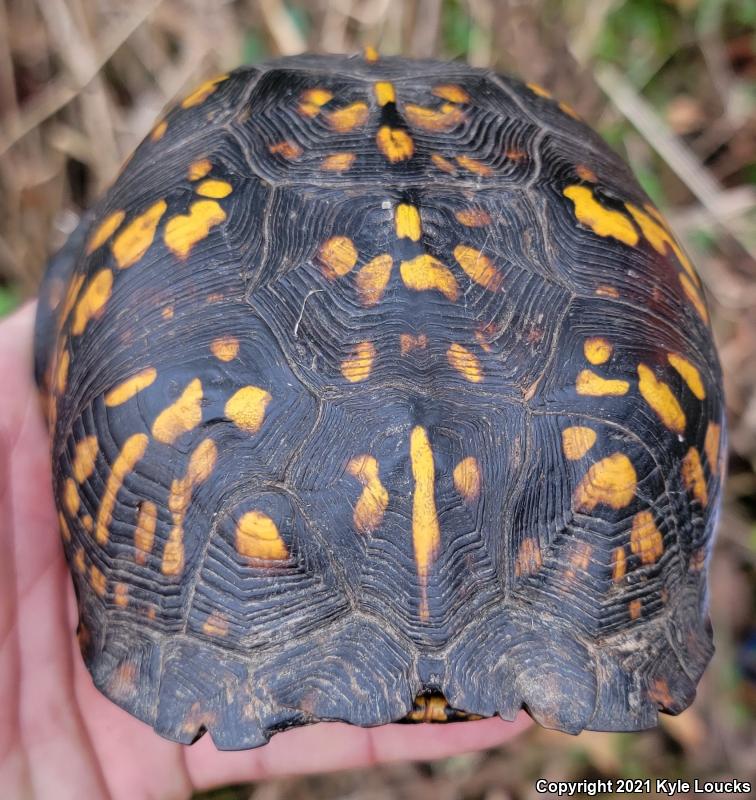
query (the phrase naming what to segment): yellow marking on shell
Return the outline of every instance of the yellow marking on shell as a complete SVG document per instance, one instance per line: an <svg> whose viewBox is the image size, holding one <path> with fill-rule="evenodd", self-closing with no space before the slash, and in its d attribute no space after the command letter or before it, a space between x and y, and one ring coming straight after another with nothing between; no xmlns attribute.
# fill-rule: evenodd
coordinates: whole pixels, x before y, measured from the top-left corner
<svg viewBox="0 0 756 800"><path fill-rule="evenodd" d="M268 149L271 154L277 154L288 160L294 160L299 158L303 153L302 149L298 144L285 140L272 144Z"/></svg>
<svg viewBox="0 0 756 800"><path fill-rule="evenodd" d="M706 398L706 391L699 370L689 361L679 354L675 353L668 353L667 359L670 364L680 375L691 391L697 399L702 400Z"/></svg>
<svg viewBox="0 0 756 800"><path fill-rule="evenodd" d="M414 205L403 203L396 205L395 214L395 227L397 238L407 238L416 242L420 240L422 232L420 215L418 210Z"/></svg>
<svg viewBox="0 0 756 800"><path fill-rule="evenodd" d="M80 498L76 482L71 478L67 478L64 484L63 491L63 504L66 510L71 517L76 516L80 505Z"/></svg>
<svg viewBox="0 0 756 800"><path fill-rule="evenodd" d="M626 556L624 547L618 547L613 549L612 554L612 578L614 582L618 582L622 580L626 573Z"/></svg>
<svg viewBox="0 0 756 800"><path fill-rule="evenodd" d="M224 362L230 362L238 355L240 344L238 338L230 335L226 335L214 339L210 345L210 351L215 357Z"/></svg>
<svg viewBox="0 0 756 800"><path fill-rule="evenodd" d="M71 542L71 532L65 517L61 512L58 512L58 519L60 532L62 537L65 542Z"/></svg>
<svg viewBox="0 0 756 800"><path fill-rule="evenodd" d="M364 454L350 460L347 466L347 472L353 477L357 479L364 488L359 497L353 513L353 521L357 530L363 533L369 533L377 529L381 523L389 502L389 496L387 491L380 480L378 461L372 456Z"/></svg>
<svg viewBox="0 0 756 800"><path fill-rule="evenodd" d="M187 384L179 397L159 414L152 425L152 434L158 441L168 444L172 444L183 434L193 429L201 422L203 390L200 378L195 378Z"/></svg>
<svg viewBox="0 0 756 800"><path fill-rule="evenodd" d="M478 383L483 380L483 370L479 359L468 349L458 343L452 343L447 352L447 357L449 364L469 382Z"/></svg>
<svg viewBox="0 0 756 800"><path fill-rule="evenodd" d="M326 113L328 123L332 130L342 133L350 132L359 127L363 126L367 120L369 115L369 110L367 104L361 101L357 101L347 106Z"/></svg>
<svg viewBox="0 0 756 800"><path fill-rule="evenodd" d="M455 212L456 219L462 224L468 227L482 227L490 224L492 220L490 216L485 210L477 208L469 208Z"/></svg>
<svg viewBox="0 0 756 800"><path fill-rule="evenodd" d="M584 369L578 375L576 381L576 390L579 395L584 396L621 396L627 393L630 385L627 381L616 379L606 379L602 377L590 370Z"/></svg>
<svg viewBox="0 0 756 800"><path fill-rule="evenodd" d="M687 275L683 273L679 273L678 278L685 294L703 321L708 325L709 321L709 316L703 298L701 294Z"/></svg>
<svg viewBox="0 0 756 800"><path fill-rule="evenodd" d="M584 456L594 445L597 437L596 431L588 427L582 426L572 426L562 430L562 447L566 458L570 460L578 460Z"/></svg>
<svg viewBox="0 0 756 800"><path fill-rule="evenodd" d="M440 545L440 531L435 502L435 468L433 454L426 430L420 426L415 426L410 435L410 459L414 482L412 524L413 547L416 566L421 585L421 593L420 618L427 619L429 615L427 599L427 577Z"/></svg>
<svg viewBox="0 0 756 800"><path fill-rule="evenodd" d="M379 53L375 47L371 45L366 45L363 50L363 56L366 61L373 63L378 61L380 57Z"/></svg>
<svg viewBox="0 0 756 800"><path fill-rule="evenodd" d="M443 104L440 109L435 109L408 103L403 107L407 118L411 126L432 132L447 132L462 123L466 117L464 111L454 104Z"/></svg>
<svg viewBox="0 0 756 800"><path fill-rule="evenodd" d="M349 357L341 362L341 372L345 379L352 383L360 382L366 380L369 376L371 372L376 353L375 347L372 342L366 341L355 345Z"/></svg>
<svg viewBox="0 0 756 800"><path fill-rule="evenodd" d="M717 476L719 472L719 452L721 432L721 427L719 424L709 421L705 437L704 448L711 474Z"/></svg>
<svg viewBox="0 0 756 800"><path fill-rule="evenodd" d="M323 106L327 104L333 98L333 94L329 90L321 88L312 88L303 92L299 106L299 111L303 116L313 117L317 116Z"/></svg>
<svg viewBox="0 0 756 800"><path fill-rule="evenodd" d="M107 582L105 577L101 570L93 564L90 567L90 584L95 593L102 597L106 594Z"/></svg>
<svg viewBox="0 0 756 800"><path fill-rule="evenodd" d="M98 441L96 436L91 435L85 437L76 443L74 453L74 459L72 465L72 473L75 480L79 483L83 483L92 475L98 450Z"/></svg>
<svg viewBox="0 0 756 800"><path fill-rule="evenodd" d="M454 174L456 171L454 164L440 154L431 154L431 160L436 167L447 173Z"/></svg>
<svg viewBox="0 0 756 800"><path fill-rule="evenodd" d="M151 385L157 377L157 372L155 368L148 367L125 380L110 391L106 393L104 400L106 406L112 407L122 404L130 399L138 393Z"/></svg>
<svg viewBox="0 0 756 800"><path fill-rule="evenodd" d="M577 111L569 104L566 102L562 101L557 105L564 113L573 118L577 120L581 120L581 118Z"/></svg>
<svg viewBox="0 0 756 800"><path fill-rule="evenodd" d="M150 133L150 137L151 141L156 142L163 138L168 128L168 124L166 120L162 120L155 125Z"/></svg>
<svg viewBox="0 0 756 800"><path fill-rule="evenodd" d="M539 84L532 82L528 82L530 83L526 83L527 88L531 90L535 94L542 97L547 98L551 98L552 96L551 92L550 92Z"/></svg>
<svg viewBox="0 0 756 800"><path fill-rule="evenodd" d="M668 250L672 251L680 264L693 280L697 282L698 278L691 263L666 227L661 225L647 214L631 203L626 203L625 206L637 223L646 239L660 255L666 255Z"/></svg>
<svg viewBox="0 0 756 800"><path fill-rule="evenodd" d="M643 398L654 411L667 428L679 434L683 434L686 426L686 418L682 408L667 384L658 380L651 369L644 364L640 363L637 368L639 377L639 390Z"/></svg>
<svg viewBox="0 0 756 800"><path fill-rule="evenodd" d="M111 245L111 250L119 268L124 269L131 266L142 258L153 242L157 227L167 208L166 200L160 199L144 212L135 218L120 232Z"/></svg>
<svg viewBox="0 0 756 800"><path fill-rule="evenodd" d="M224 637L228 635L229 627L229 622L227 618L218 612L212 612L205 621L202 626L202 630L206 635L220 637Z"/></svg>
<svg viewBox="0 0 756 800"><path fill-rule="evenodd" d="M447 712L448 703L443 696L433 695L421 695L416 696L413 702L413 710L408 713L404 719L414 722L435 723L443 723L448 721ZM470 718L480 718L473 715Z"/></svg>
<svg viewBox="0 0 756 800"><path fill-rule="evenodd" d="M499 271L493 264L489 258L480 251L471 247L459 244L455 247L454 254L455 258L462 269L474 282L490 291L499 291L503 283L503 277Z"/></svg>
<svg viewBox="0 0 756 800"><path fill-rule="evenodd" d="M206 81L201 84L181 102L181 108L186 109L202 103L216 90L217 86L228 78L228 74L222 74Z"/></svg>
<svg viewBox="0 0 756 800"><path fill-rule="evenodd" d="M352 270L357 261L358 254L353 242L346 236L333 236L321 245L318 254L318 259L326 278L332 280L345 275Z"/></svg>
<svg viewBox="0 0 756 800"><path fill-rule="evenodd" d="M227 402L224 409L225 416L241 429L252 434L257 433L263 424L267 408L272 398L271 394L260 387L248 385L235 392Z"/></svg>
<svg viewBox="0 0 756 800"><path fill-rule="evenodd" d="M624 454L616 452L591 465L576 489L573 497L576 510L584 512L591 512L601 503L616 510L626 507L633 499L637 484L637 474L629 458Z"/></svg>
<svg viewBox="0 0 756 800"><path fill-rule="evenodd" d="M515 563L515 577L521 577L531 575L538 571L542 565L542 556L540 548L536 540L529 537L523 539L519 547Z"/></svg>
<svg viewBox="0 0 756 800"><path fill-rule="evenodd" d="M702 466L699 452L695 447L691 447L684 458L682 464L681 470L683 482L688 492L704 507L708 504L708 495L706 482Z"/></svg>
<svg viewBox="0 0 756 800"><path fill-rule="evenodd" d="M663 555L663 538L655 523L653 514L649 511L640 511L633 518L630 543L632 553L640 557L642 564L653 564Z"/></svg>
<svg viewBox="0 0 756 800"><path fill-rule="evenodd" d="M236 528L236 548L239 555L252 560L283 560L289 557L288 550L281 536L275 523L269 516L258 510L254 510L244 514L239 521Z"/></svg>
<svg viewBox="0 0 756 800"><path fill-rule="evenodd" d="M208 479L215 465L217 458L217 447L212 439L206 438L192 451L184 478L173 479L168 500L168 506L173 518L173 524L164 548L161 566L162 573L166 575L177 575L183 570L185 553L183 537L183 527L185 515L190 503L194 488Z"/></svg>
<svg viewBox="0 0 756 800"><path fill-rule="evenodd" d="M391 274L394 259L388 254L381 254L372 259L359 270L356 280L356 284L361 303L368 307L375 305L382 299Z"/></svg>
<svg viewBox="0 0 756 800"><path fill-rule="evenodd" d="M126 607L128 604L128 585L122 582L117 582L114 588L114 601L117 606L122 607Z"/></svg>
<svg viewBox="0 0 756 800"><path fill-rule="evenodd" d="M593 192L590 188L579 185L573 185L565 188L562 193L573 202L575 215L579 222L589 228L597 235L604 237L612 237L630 246L634 246L638 243L639 237L637 232L628 218L620 212L606 208L595 199Z"/></svg>
<svg viewBox="0 0 756 800"><path fill-rule="evenodd" d="M416 349L426 349L428 342L427 334L414 335L409 333L402 333L400 336L400 351L402 356L406 355Z"/></svg>
<svg viewBox="0 0 756 800"><path fill-rule="evenodd" d="M451 84L443 84L433 87L432 94L453 103L468 103L470 99L466 91L457 85Z"/></svg>
<svg viewBox="0 0 756 800"><path fill-rule="evenodd" d="M390 103L396 103L396 96L393 84L390 82L383 81L374 83L374 90L376 101L380 106L384 106Z"/></svg>
<svg viewBox="0 0 756 800"><path fill-rule="evenodd" d="M66 322L77 301L80 292L85 280L85 274L78 274L69 284L61 308L59 320L59 327L62 327Z"/></svg>
<svg viewBox="0 0 756 800"><path fill-rule="evenodd" d="M610 285L602 284L595 289L595 294L599 296L612 297L610 298L618 299L620 296L619 292L616 287Z"/></svg>
<svg viewBox="0 0 756 800"><path fill-rule="evenodd" d="M453 479L454 485L457 491L468 503L472 503L480 497L481 481L481 476L479 463L474 456L468 456L459 462L453 470Z"/></svg>
<svg viewBox="0 0 756 800"><path fill-rule="evenodd" d="M157 519L157 509L155 504L150 501L143 501L140 505L138 513L134 539L135 553L134 557L137 564L144 565L147 561L147 557L152 551L154 542Z"/></svg>
<svg viewBox="0 0 756 800"><path fill-rule="evenodd" d="M357 154L348 152L342 153L335 153L328 156L324 159L321 165L322 170L333 172L342 172L347 170L351 167L355 160Z"/></svg>
<svg viewBox="0 0 756 800"><path fill-rule="evenodd" d="M73 559L73 565L75 570L80 574L84 574L86 570L86 562L84 549L82 547L78 547L75 552Z"/></svg>
<svg viewBox="0 0 756 800"><path fill-rule="evenodd" d="M589 182L595 183L599 180L596 174L591 168L584 164L578 164L575 169L577 175L583 180Z"/></svg>
<svg viewBox="0 0 756 800"><path fill-rule="evenodd" d="M111 295L113 283L113 273L108 269L103 269L94 276L81 295L75 307L71 331L72 335L81 335L91 319L97 318L102 314Z"/></svg>
<svg viewBox="0 0 756 800"><path fill-rule="evenodd" d="M199 160L192 162L187 170L187 174L190 181L196 181L201 179L208 175L212 169L212 165L209 159L204 158Z"/></svg>
<svg viewBox="0 0 756 800"><path fill-rule="evenodd" d="M473 173L483 177L490 176L493 172L492 168L475 159L472 158L465 155L456 156L457 163L465 169Z"/></svg>
<svg viewBox="0 0 756 800"><path fill-rule="evenodd" d="M125 212L122 210L117 210L106 217L95 230L89 239L86 248L86 253L91 254L105 243L115 232L119 228L125 217Z"/></svg>
<svg viewBox="0 0 756 800"><path fill-rule="evenodd" d="M200 200L191 204L188 215L175 215L166 224L164 234L164 241L168 248L181 260L185 260L194 246L199 242L207 237L211 229L226 220L226 213L216 200Z"/></svg>
<svg viewBox="0 0 756 800"><path fill-rule="evenodd" d="M410 289L417 291L436 290L440 292L450 301L456 301L458 294L458 285L455 277L449 268L428 254L424 253L410 260L401 262L400 269L400 275L405 285Z"/></svg>
<svg viewBox="0 0 756 800"><path fill-rule="evenodd" d="M55 388L59 394L63 394L65 390L67 381L68 373L70 365L70 354L68 349L63 349L59 357L56 365L54 383Z"/></svg>
<svg viewBox="0 0 756 800"><path fill-rule="evenodd" d="M410 135L404 130L384 125L380 127L376 135L376 142L380 151L391 163L395 163L406 160L412 157L414 153L414 142Z"/></svg>
<svg viewBox="0 0 756 800"><path fill-rule="evenodd" d="M613 350L612 344L602 337L592 337L585 340L583 348L585 357L592 365L599 365L605 363L611 357Z"/></svg>
<svg viewBox="0 0 756 800"><path fill-rule="evenodd" d="M208 179L199 184L196 188L196 193L201 196L211 198L223 198L229 195L233 190L232 185L226 181L215 179Z"/></svg>
<svg viewBox="0 0 756 800"><path fill-rule="evenodd" d="M641 600L636 598L628 603L628 612L632 620L638 619L641 616L642 606Z"/></svg>
<svg viewBox="0 0 756 800"><path fill-rule="evenodd" d="M146 434L134 434L125 441L120 452L113 463L106 484L98 512L95 528L95 539L101 545L105 545L109 537L109 528L118 493L127 474L132 471L145 452L149 441Z"/></svg>
<svg viewBox="0 0 756 800"><path fill-rule="evenodd" d="M93 527L93 521L92 517L88 514L84 514L81 518L81 522L84 528L91 534Z"/></svg>

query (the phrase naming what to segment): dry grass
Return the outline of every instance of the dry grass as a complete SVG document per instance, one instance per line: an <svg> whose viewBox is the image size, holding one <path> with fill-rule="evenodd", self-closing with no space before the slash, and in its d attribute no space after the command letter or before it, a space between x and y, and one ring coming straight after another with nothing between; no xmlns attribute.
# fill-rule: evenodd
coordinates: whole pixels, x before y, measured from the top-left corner
<svg viewBox="0 0 756 800"><path fill-rule="evenodd" d="M120 163L146 133L164 104L205 76L247 61L304 51L351 52L370 42L386 53L465 59L474 64L514 72L543 84L572 105L622 151L655 201L663 208L700 269L712 304L714 326L724 367L731 436L730 476L712 577L712 606L718 649L694 707L677 718L665 718L660 729L639 735L563 735L536 729L505 750L453 759L431 765L399 766L352 774L286 781L227 791L226 797L285 798L483 798L534 797L533 780L540 775L563 778L638 775L755 777L754 710L756 703L756 629L752 610L756 593L756 288L755 113L754 6L734 0L466 0L321 0L317 2L164 0L0 0L0 312L36 289L46 259L72 229L78 214L112 181Z"/></svg>

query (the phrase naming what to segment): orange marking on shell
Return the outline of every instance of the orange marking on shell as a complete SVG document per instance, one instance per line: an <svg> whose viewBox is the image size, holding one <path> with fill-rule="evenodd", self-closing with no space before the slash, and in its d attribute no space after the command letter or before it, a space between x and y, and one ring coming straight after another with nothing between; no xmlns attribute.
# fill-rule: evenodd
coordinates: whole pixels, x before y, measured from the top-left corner
<svg viewBox="0 0 756 800"><path fill-rule="evenodd" d="M124 210L117 210L106 217L97 227L89 239L86 248L86 252L88 255L92 253L106 242L120 226L126 216Z"/></svg>
<svg viewBox="0 0 756 800"><path fill-rule="evenodd" d="M665 225L661 225L630 202L624 205L633 217L648 241L660 255L666 255L668 250L672 252L693 281L698 282L698 277L691 263Z"/></svg>
<svg viewBox="0 0 756 800"><path fill-rule="evenodd" d="M407 118L412 126L431 132L448 132L462 123L465 119L465 114L458 106L450 104L443 104L440 109L435 109L408 103L403 107Z"/></svg>
<svg viewBox="0 0 756 800"><path fill-rule="evenodd" d="M119 268L125 269L131 266L142 258L152 244L159 223L167 208L166 201L161 199L126 225L111 244L111 250Z"/></svg>
<svg viewBox="0 0 756 800"><path fill-rule="evenodd" d="M527 88L531 90L535 94L541 97L548 98L552 97L552 93L540 85L534 82L530 82L526 84Z"/></svg>
<svg viewBox="0 0 756 800"><path fill-rule="evenodd" d="M589 182L596 183L598 182L598 178L595 172L591 168L584 164L578 164L575 169L576 173L580 179Z"/></svg>
<svg viewBox="0 0 756 800"><path fill-rule="evenodd" d="M592 448L596 441L597 437L596 431L588 427L582 426L572 426L562 430L562 447L566 458L570 460L579 460Z"/></svg>
<svg viewBox="0 0 756 800"><path fill-rule="evenodd" d="M585 340L583 348L585 357L592 365L599 365L605 363L611 357L613 350L612 344L602 337L592 337Z"/></svg>
<svg viewBox="0 0 756 800"><path fill-rule="evenodd" d="M704 449L707 459L710 471L713 476L719 475L719 452L721 433L721 426L711 421L708 424L705 438Z"/></svg>
<svg viewBox="0 0 756 800"><path fill-rule="evenodd" d="M642 609L642 604L640 599L633 599L628 605L628 611L630 618L634 620L638 619L641 615Z"/></svg>
<svg viewBox="0 0 756 800"><path fill-rule="evenodd" d="M709 322L709 316L702 296L688 276L683 273L679 273L678 278L684 292L696 311L707 326Z"/></svg>
<svg viewBox="0 0 756 800"><path fill-rule="evenodd" d="M297 144L286 140L273 144L268 147L270 153L279 155L288 160L294 160L299 158L302 154L302 148Z"/></svg>
<svg viewBox="0 0 756 800"><path fill-rule="evenodd" d="M321 165L322 170L334 172L341 172L346 171L351 167L355 160L357 154L348 152L342 153L335 153L328 156L324 159Z"/></svg>
<svg viewBox="0 0 756 800"><path fill-rule="evenodd" d="M253 560L278 561L289 558L288 550L281 536L275 523L269 516L258 510L254 510L244 514L239 521L236 528L236 549L240 556Z"/></svg>
<svg viewBox="0 0 756 800"><path fill-rule="evenodd" d="M86 564L85 553L83 547L78 547L75 552L73 559L73 565L75 570L80 574L84 574L86 570Z"/></svg>
<svg viewBox="0 0 756 800"><path fill-rule="evenodd" d="M122 582L117 582L114 588L114 601L117 606L122 607L126 607L128 604L128 585Z"/></svg>
<svg viewBox="0 0 756 800"><path fill-rule="evenodd" d="M341 373L346 380L352 383L360 382L366 380L369 376L371 372L376 353L375 347L372 342L366 341L355 345L349 357L341 363Z"/></svg>
<svg viewBox="0 0 756 800"><path fill-rule="evenodd" d="M690 390L698 400L703 400L706 396L706 391L699 370L689 361L679 354L675 353L668 353L667 358L669 363L680 375Z"/></svg>
<svg viewBox="0 0 756 800"><path fill-rule="evenodd" d="M225 416L241 429L248 433L253 434L257 433L263 424L267 408L272 398L271 394L260 387L250 385L237 390L226 403L224 410Z"/></svg>
<svg viewBox="0 0 756 800"><path fill-rule="evenodd" d="M393 84L389 82L381 81L383 82L376 82L373 86L377 104L381 106L396 102L396 96Z"/></svg>
<svg viewBox="0 0 756 800"><path fill-rule="evenodd" d="M510 160L515 162L519 162L527 159L529 154L525 151L517 149L509 149L505 151L506 157Z"/></svg>
<svg viewBox="0 0 756 800"><path fill-rule="evenodd" d="M481 476L479 463L474 456L468 456L459 462L455 467L453 471L453 479L454 485L458 493L469 503L476 501L480 495L481 485Z"/></svg>
<svg viewBox="0 0 756 800"><path fill-rule="evenodd" d="M614 582L620 582L624 577L626 573L626 557L624 547L618 547L613 549L612 554L612 578Z"/></svg>
<svg viewBox="0 0 756 800"><path fill-rule="evenodd" d="M653 564L663 555L663 538L655 523L653 514L649 511L640 511L633 518L630 543L632 553L640 557L643 564Z"/></svg>
<svg viewBox="0 0 756 800"><path fill-rule="evenodd" d="M451 84L443 84L433 87L432 94L453 103L459 103L461 104L468 103L470 99L466 91L457 85Z"/></svg>
<svg viewBox="0 0 756 800"><path fill-rule="evenodd" d="M629 458L624 454L617 452L593 464L588 470L575 490L573 499L575 510L583 512L591 512L600 504L606 505L616 510L626 507L634 497L637 484L637 474Z"/></svg>
<svg viewBox="0 0 756 800"><path fill-rule="evenodd" d="M465 378L468 382L477 383L483 381L483 370L479 360L472 352L458 343L452 343L447 352L447 358L451 366Z"/></svg>
<svg viewBox="0 0 756 800"><path fill-rule="evenodd" d="M169 305L164 307L161 311L161 317L166 320L173 319L174 315L174 309L172 305Z"/></svg>
<svg viewBox="0 0 756 800"><path fill-rule="evenodd" d="M456 168L454 164L440 154L432 154L431 159L434 165L438 168L447 173L452 174L456 173Z"/></svg>
<svg viewBox="0 0 756 800"><path fill-rule="evenodd" d="M427 334L414 335L409 333L402 333L400 336L400 351L403 356L408 354L416 349L426 349L428 342Z"/></svg>
<svg viewBox="0 0 756 800"><path fill-rule="evenodd" d="M151 367L147 367L119 384L107 393L104 398L105 405L109 407L121 405L152 384L157 379L157 370Z"/></svg>
<svg viewBox="0 0 756 800"><path fill-rule="evenodd" d="M577 120L581 120L581 118L577 111L569 104L563 101L559 102L558 106L564 113L573 118Z"/></svg>
<svg viewBox="0 0 756 800"><path fill-rule="evenodd" d="M196 193L201 196L211 198L215 198L219 199L228 196L233 190L232 185L227 181L215 179L208 179L199 184L196 188Z"/></svg>
<svg viewBox="0 0 756 800"><path fill-rule="evenodd" d="M576 390L579 395L584 396L621 396L627 393L629 389L629 382L617 379L605 379L592 371L587 369L581 371L578 375L576 381Z"/></svg>
<svg viewBox="0 0 756 800"><path fill-rule="evenodd" d="M475 159L472 158L465 155L456 156L457 163L465 169L477 175L484 177L490 176L493 172L492 168Z"/></svg>
<svg viewBox="0 0 756 800"><path fill-rule="evenodd" d="M376 305L382 298L391 275L393 264L393 258L388 254L381 254L372 259L359 270L356 280L356 284L361 303L368 307Z"/></svg>
<svg viewBox="0 0 756 800"><path fill-rule="evenodd" d="M208 438L203 440L191 454L184 478L173 479L168 501L168 506L173 518L173 525L164 548L161 566L161 571L166 575L178 575L183 570L184 562L183 522L194 488L208 479L215 465L217 457L217 449L214 441Z"/></svg>
<svg viewBox="0 0 756 800"><path fill-rule="evenodd" d="M366 45L363 50L363 56L366 61L373 63L378 61L380 57L379 53L375 47L371 45Z"/></svg>
<svg viewBox="0 0 756 800"><path fill-rule="evenodd" d="M353 477L357 479L364 488L359 497L353 513L353 521L356 529L362 533L369 533L377 529L381 523L389 502L388 492L380 481L379 464L373 456L363 454L350 460L347 466L347 472Z"/></svg>
<svg viewBox="0 0 756 800"><path fill-rule="evenodd" d="M410 260L401 262L400 269L400 275L406 287L415 291L437 290L451 301L456 301L459 289L456 279L449 268L428 254L424 253Z"/></svg>
<svg viewBox="0 0 756 800"><path fill-rule="evenodd" d="M238 355L240 344L238 338L230 335L226 335L214 339L210 345L210 351L215 357L224 362L230 362Z"/></svg>
<svg viewBox="0 0 756 800"><path fill-rule="evenodd" d="M462 224L468 227L482 227L490 224L492 220L490 216L485 210L477 208L469 208L455 212L456 219Z"/></svg>
<svg viewBox="0 0 756 800"><path fill-rule="evenodd" d="M199 378L194 378L184 389L179 397L159 414L152 425L152 433L157 441L167 444L172 444L183 434L193 429L201 422L202 414L201 406L203 395L202 385Z"/></svg>
<svg viewBox="0 0 756 800"><path fill-rule="evenodd" d="M75 446L74 457L72 468L73 477L78 483L82 483L92 475L98 450L98 442L96 436L90 435L77 442Z"/></svg>
<svg viewBox="0 0 756 800"><path fill-rule="evenodd" d="M352 270L357 261L358 254L353 242L346 236L333 236L321 245L318 254L318 260L326 278L332 280L345 275Z"/></svg>
<svg viewBox="0 0 756 800"><path fill-rule="evenodd" d="M65 325L71 312L74 308L80 292L85 280L85 274L80 274L71 280L68 286L65 297L62 303L59 320L59 329Z"/></svg>
<svg viewBox="0 0 756 800"><path fill-rule="evenodd" d="M144 434L134 434L125 441L121 450L112 465L101 500L96 522L95 537L98 544L105 545L109 538L109 528L118 493L127 474L132 471L145 452L148 444L148 437Z"/></svg>
<svg viewBox="0 0 756 800"><path fill-rule="evenodd" d="M657 415L665 426L676 433L683 434L686 426L686 418L682 408L667 384L658 380L650 368L641 363L637 369L639 377L639 391L644 399Z"/></svg>
<svg viewBox="0 0 756 800"><path fill-rule="evenodd" d="M212 169L212 165L209 159L204 158L191 163L187 171L187 174L190 181L196 181L201 179L208 175Z"/></svg>
<svg viewBox="0 0 756 800"><path fill-rule="evenodd" d="M67 478L64 483L62 495L62 502L65 509L71 517L76 516L80 505L80 497L76 483L72 478Z"/></svg>
<svg viewBox="0 0 756 800"><path fill-rule="evenodd" d="M326 116L328 123L332 130L342 133L350 132L364 125L368 118L369 114L369 110L367 104L361 101L357 101L347 106L328 112Z"/></svg>
<svg viewBox="0 0 756 800"><path fill-rule="evenodd" d="M150 137L151 141L156 142L163 138L168 128L168 124L166 120L162 120L155 125L150 133Z"/></svg>
<svg viewBox="0 0 756 800"><path fill-rule="evenodd" d="M82 293L75 307L71 329L72 335L81 335L90 321L101 316L112 293L113 279L113 273L108 269L103 269L94 276Z"/></svg>
<svg viewBox="0 0 756 800"><path fill-rule="evenodd" d="M174 216L166 223L164 233L164 240L167 247L181 260L185 260L195 245L207 237L212 228L226 220L226 213L217 201L208 199L196 201L190 205L188 214Z"/></svg>
<svg viewBox="0 0 756 800"><path fill-rule="evenodd" d="M93 521L92 517L88 514L84 514L81 518L81 522L84 528L90 533L92 532L93 528Z"/></svg>
<svg viewBox="0 0 756 800"><path fill-rule="evenodd" d="M58 517L59 527L62 538L65 542L71 542L71 534L70 529L66 520L62 513L58 512Z"/></svg>
<svg viewBox="0 0 756 800"><path fill-rule="evenodd" d="M589 228L598 236L614 238L630 246L634 246L638 243L639 237L637 232L628 218L620 212L605 207L597 201L591 188L580 185L567 186L563 191L563 195L573 202L575 216L580 223Z"/></svg>
<svg viewBox="0 0 756 800"><path fill-rule="evenodd" d="M404 130L384 125L380 127L376 135L376 142L380 151L391 163L395 163L406 160L412 157L414 153L414 142L408 133Z"/></svg>
<svg viewBox="0 0 756 800"><path fill-rule="evenodd" d="M97 595L102 597L106 594L107 582L105 577L101 570L93 564L90 567L90 584Z"/></svg>
<svg viewBox="0 0 756 800"><path fill-rule="evenodd" d="M395 209L395 229L397 238L406 238L416 242L420 240L422 232L420 215L418 210L414 205L403 203L399 203Z"/></svg>
<svg viewBox="0 0 756 800"><path fill-rule="evenodd" d="M154 543L157 520L157 510L156 506L153 502L145 500L140 504L137 519L134 537L134 542L135 552L134 557L137 564L144 565L147 561L148 556L152 551Z"/></svg>
<svg viewBox="0 0 756 800"><path fill-rule="evenodd" d="M598 286L595 290L595 295L610 297L616 299L620 297L619 291L614 287L609 285L603 284Z"/></svg>
<svg viewBox="0 0 756 800"><path fill-rule="evenodd" d="M298 107L300 113L305 116L310 117L315 117L320 112L321 108L329 102L333 98L333 94L328 90L321 88L313 88L307 90L302 94L300 103Z"/></svg>
<svg viewBox="0 0 756 800"><path fill-rule="evenodd" d="M201 84L181 102L181 108L186 109L202 103L217 89L217 86L228 78L228 74L222 74L206 81Z"/></svg>
<svg viewBox="0 0 756 800"><path fill-rule="evenodd" d="M571 578L575 577L575 570L586 572L589 569L592 552L592 547L586 542L576 542L574 545L570 554L569 561L570 566L566 571L567 576Z"/></svg>
<svg viewBox="0 0 756 800"><path fill-rule="evenodd" d="M229 630L229 621L225 616L218 612L213 611L206 619L202 626L202 632L209 636L220 637L227 637Z"/></svg>
<svg viewBox="0 0 756 800"><path fill-rule="evenodd" d="M62 395L65 391L70 363L70 354L68 349L63 349L57 361L55 370L54 383L55 388L58 394Z"/></svg>
<svg viewBox="0 0 756 800"><path fill-rule="evenodd" d="M493 264L490 259L479 250L460 244L455 247L454 254L455 258L462 269L474 282L490 291L499 291L503 283L503 277L499 271Z"/></svg>
<svg viewBox="0 0 756 800"><path fill-rule="evenodd" d="M704 507L706 507L708 500L707 486L703 471L699 452L695 447L691 447L684 458L681 466L682 480L688 492Z"/></svg>
<svg viewBox="0 0 756 800"><path fill-rule="evenodd" d="M534 539L529 537L523 539L520 544L515 562L515 577L521 577L531 575L538 571L542 565L542 555L538 542Z"/></svg>

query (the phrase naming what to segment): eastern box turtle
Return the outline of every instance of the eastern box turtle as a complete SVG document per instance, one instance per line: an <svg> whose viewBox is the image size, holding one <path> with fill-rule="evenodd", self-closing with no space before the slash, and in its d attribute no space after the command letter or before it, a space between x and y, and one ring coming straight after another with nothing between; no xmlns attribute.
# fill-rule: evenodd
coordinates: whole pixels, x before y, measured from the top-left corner
<svg viewBox="0 0 756 800"><path fill-rule="evenodd" d="M459 64L384 58L369 50L361 58L302 56L247 68L205 82L162 118L50 266L42 288L36 331L36 374L45 402L61 531L79 602L81 649L95 683L107 696L172 740L189 743L206 730L221 749L255 748L279 730L325 719L369 726L405 719L512 718L522 706L542 725L567 731L644 729L688 706L713 648L706 608L706 567L720 494L724 431L721 377L700 280L661 216L619 158L566 106L539 87Z"/></svg>

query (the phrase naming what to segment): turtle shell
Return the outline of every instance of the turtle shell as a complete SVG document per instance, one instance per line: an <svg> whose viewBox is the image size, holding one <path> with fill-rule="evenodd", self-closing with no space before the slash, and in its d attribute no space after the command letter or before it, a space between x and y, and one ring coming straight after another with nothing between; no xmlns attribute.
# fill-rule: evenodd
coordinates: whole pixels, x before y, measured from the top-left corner
<svg viewBox="0 0 756 800"><path fill-rule="evenodd" d="M722 479L724 430L721 379L700 279L664 221L620 159L565 105L537 86L458 64L375 57L295 57L243 69L206 81L162 118L50 266L41 291L36 334L36 372L50 426L53 475L63 542L78 597L82 652L95 683L107 696L172 740L188 743L207 730L220 749L262 745L277 730L325 719L371 726L402 719L512 718L522 706L542 725L567 731L644 729L688 706L712 650L704 581Z"/></svg>

